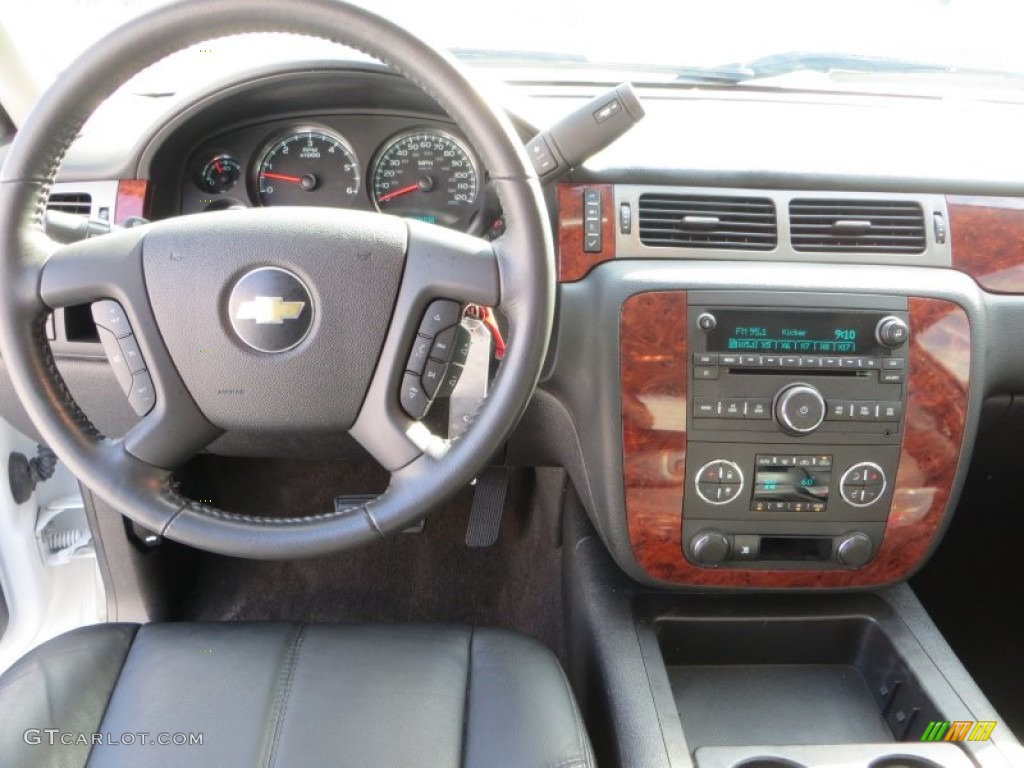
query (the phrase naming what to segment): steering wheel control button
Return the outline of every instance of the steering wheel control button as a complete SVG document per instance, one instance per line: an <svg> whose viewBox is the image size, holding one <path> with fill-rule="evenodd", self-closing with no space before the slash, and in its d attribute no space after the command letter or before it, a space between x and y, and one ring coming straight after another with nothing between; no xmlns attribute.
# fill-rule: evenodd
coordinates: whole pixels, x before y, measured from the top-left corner
<svg viewBox="0 0 1024 768"><path fill-rule="evenodd" d="M460 379L463 371L463 366L455 363L451 363L447 366L445 375L440 387L435 394L435 398L439 399L448 397L452 394Z"/></svg>
<svg viewBox="0 0 1024 768"><path fill-rule="evenodd" d="M406 368L410 371L416 373L421 373L429 358L431 347L431 342L430 338L418 335L415 340L409 358Z"/></svg>
<svg viewBox="0 0 1024 768"><path fill-rule="evenodd" d="M439 391L447 373L447 363L431 359L426 364L421 377L422 384L428 398L433 399Z"/></svg>
<svg viewBox="0 0 1024 768"><path fill-rule="evenodd" d="M133 372L129 367L116 336L106 328L97 326L97 330L105 353L120 387L126 396L130 393L133 376Z"/></svg>
<svg viewBox="0 0 1024 768"><path fill-rule="evenodd" d="M264 353L279 353L294 348L304 340L312 328L313 306L311 293L303 281L292 272L276 267L261 267L247 273L235 283L229 298L228 312L231 325L239 339L250 348Z"/></svg>
<svg viewBox="0 0 1024 768"><path fill-rule="evenodd" d="M782 389L776 397L775 408L776 419L783 431L793 435L800 435L812 433L821 425L827 412L825 400L816 388L807 384L794 384Z"/></svg>
<svg viewBox="0 0 1024 768"><path fill-rule="evenodd" d="M131 390L128 396L129 403L138 416L145 416L153 407L155 403L155 394L152 381L148 373L144 371L143 372L134 374L132 384Z"/></svg>
<svg viewBox="0 0 1024 768"><path fill-rule="evenodd" d="M128 319L120 304L112 300L103 300L92 304L91 308L93 319L98 328L103 328L113 333L116 338L124 337L132 332Z"/></svg>
<svg viewBox="0 0 1024 768"><path fill-rule="evenodd" d="M743 490L744 480L742 472L737 464L727 460L719 459L707 463L698 470L695 481L698 496L707 503L717 505L725 504L737 498Z"/></svg>
<svg viewBox="0 0 1024 768"><path fill-rule="evenodd" d="M453 326L445 329L438 334L430 351L430 358L443 362L448 362L452 357L452 352L456 339L456 327Z"/></svg>
<svg viewBox="0 0 1024 768"><path fill-rule="evenodd" d="M416 420L422 419L426 414L431 402L417 374L407 372L403 378L400 394L400 401L403 408L410 417Z"/></svg>
<svg viewBox="0 0 1024 768"><path fill-rule="evenodd" d="M138 373L144 371L147 367L143 358L137 342L134 335L130 334L118 340L119 347L128 368L132 374Z"/></svg>
<svg viewBox="0 0 1024 768"><path fill-rule="evenodd" d="M849 467L841 478L839 490L842 497L850 506L861 507L866 507L878 501L885 492L887 481L885 474L881 467L871 462L862 462Z"/></svg>
<svg viewBox="0 0 1024 768"><path fill-rule="evenodd" d="M461 307L457 302L446 300L436 300L430 304L420 325L418 333L423 337L434 338L442 331L459 323L461 319Z"/></svg>

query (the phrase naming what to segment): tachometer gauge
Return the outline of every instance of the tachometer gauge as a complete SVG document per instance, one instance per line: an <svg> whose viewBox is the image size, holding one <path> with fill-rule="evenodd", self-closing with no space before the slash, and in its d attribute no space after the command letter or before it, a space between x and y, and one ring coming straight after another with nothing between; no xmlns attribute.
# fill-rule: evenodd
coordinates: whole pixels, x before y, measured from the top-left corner
<svg viewBox="0 0 1024 768"><path fill-rule="evenodd" d="M402 133L388 141L379 152L373 167L371 195L377 210L449 226L462 222L474 209L479 191L479 175L476 164L467 148L452 135L435 129L424 129Z"/></svg>
<svg viewBox="0 0 1024 768"><path fill-rule="evenodd" d="M271 142L261 156L255 168L254 181L258 202L264 206L279 205L296 205L345 207L351 204L360 188L360 169L353 150L341 136L320 128L304 128L293 130Z"/></svg>

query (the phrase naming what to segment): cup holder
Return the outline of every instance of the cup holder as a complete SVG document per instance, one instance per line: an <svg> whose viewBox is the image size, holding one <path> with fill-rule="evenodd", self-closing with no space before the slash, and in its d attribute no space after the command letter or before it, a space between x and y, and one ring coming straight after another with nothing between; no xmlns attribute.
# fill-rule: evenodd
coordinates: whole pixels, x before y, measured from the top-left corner
<svg viewBox="0 0 1024 768"><path fill-rule="evenodd" d="M893 756L886 756L873 761L869 764L868 768L942 768L941 764L916 756L905 756L895 755Z"/></svg>

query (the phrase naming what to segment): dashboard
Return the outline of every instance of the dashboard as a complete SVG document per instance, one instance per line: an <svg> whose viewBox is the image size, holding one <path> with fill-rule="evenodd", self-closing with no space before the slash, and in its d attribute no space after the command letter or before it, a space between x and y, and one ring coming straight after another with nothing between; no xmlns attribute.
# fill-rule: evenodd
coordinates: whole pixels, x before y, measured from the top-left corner
<svg viewBox="0 0 1024 768"><path fill-rule="evenodd" d="M1010 180L1016 168L986 155L970 167L934 151L946 138L919 132L922 117L956 119L956 107L867 98L701 93L642 90L647 119L546 193L555 238L559 286L556 328L540 385L507 450L514 464L565 467L597 531L623 570L643 583L723 588L862 588L904 580L925 560L949 524L981 425L1009 411L1024 388L1024 358L1008 340L1024 326L1024 188ZM135 141L99 157L73 151L50 204L87 194L87 212L118 222L133 214L156 219L228 208L307 204L398 214L485 236L499 236L501 212L475 151L438 106L406 80L374 66L317 64L260 70L210 89L137 126ZM133 422L85 312L57 312L50 341L71 390L106 434L120 434ZM352 455L346 436L226 433L210 449L226 455ZM588 87L536 85L512 119L526 144L536 130L594 96ZM984 107L992 131L1009 133L1018 108ZM3 416L30 432L5 379L0 376ZM832 144L807 140L812 133L858 142L860 151L836 153ZM742 126L780 123L774 146Z"/></svg>

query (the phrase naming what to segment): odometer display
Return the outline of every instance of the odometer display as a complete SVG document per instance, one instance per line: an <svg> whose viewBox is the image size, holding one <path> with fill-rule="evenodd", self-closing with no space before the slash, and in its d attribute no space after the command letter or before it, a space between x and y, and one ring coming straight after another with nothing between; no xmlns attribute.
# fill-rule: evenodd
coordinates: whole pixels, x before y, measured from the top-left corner
<svg viewBox="0 0 1024 768"><path fill-rule="evenodd" d="M371 191L373 203L379 211L418 219L447 226L463 224L475 208L479 190L479 174L475 163L466 147L452 135L433 129L425 129L401 134L388 141L380 151L374 164Z"/></svg>
<svg viewBox="0 0 1024 768"><path fill-rule="evenodd" d="M255 170L255 186L259 203L265 206L276 205L294 205L348 207L360 190L360 169L353 150L343 138L324 129L308 128L293 130L271 142L261 156Z"/></svg>

